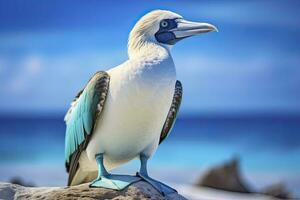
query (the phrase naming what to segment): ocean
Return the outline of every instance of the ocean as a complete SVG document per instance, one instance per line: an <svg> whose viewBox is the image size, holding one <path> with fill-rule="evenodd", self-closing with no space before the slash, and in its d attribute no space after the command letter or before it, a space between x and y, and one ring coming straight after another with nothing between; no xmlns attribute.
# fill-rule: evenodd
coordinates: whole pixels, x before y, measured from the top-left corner
<svg viewBox="0 0 300 200"><path fill-rule="evenodd" d="M214 116L192 115L185 115L179 117L170 135L160 146L156 153L149 162L149 171L152 176L169 184L194 184L206 170L234 158L239 158L242 175L252 189L258 191L271 184L282 182L287 185L288 189L299 196L300 192L300 116L288 115L218 115ZM0 117L0 181L8 181L15 177L21 177L25 182L40 186L54 186L65 185L67 177L64 166L64 137L65 127L62 115L40 116L31 117L10 115ZM134 174L138 169L139 165L138 161L133 161L114 171L118 173L127 173Z"/></svg>

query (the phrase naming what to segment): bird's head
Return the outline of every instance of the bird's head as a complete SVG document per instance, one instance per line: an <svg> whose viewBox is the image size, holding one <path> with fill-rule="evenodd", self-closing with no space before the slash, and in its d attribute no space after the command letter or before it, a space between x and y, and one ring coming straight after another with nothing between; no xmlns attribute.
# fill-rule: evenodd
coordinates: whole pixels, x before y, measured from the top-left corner
<svg viewBox="0 0 300 200"><path fill-rule="evenodd" d="M218 31L215 26L207 23L192 22L183 19L183 17L173 12L164 10L154 10L143 16L136 24L130 33L128 45L129 56L142 50L143 46L144 47L148 48L148 45L154 44L162 46L169 48L182 39L196 35L213 31Z"/></svg>

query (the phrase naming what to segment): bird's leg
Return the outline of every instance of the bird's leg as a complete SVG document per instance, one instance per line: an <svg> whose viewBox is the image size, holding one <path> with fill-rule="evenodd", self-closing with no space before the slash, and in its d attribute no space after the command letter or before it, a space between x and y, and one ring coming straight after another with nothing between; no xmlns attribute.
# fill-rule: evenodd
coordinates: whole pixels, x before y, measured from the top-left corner
<svg viewBox="0 0 300 200"><path fill-rule="evenodd" d="M140 166L140 170L137 174L137 176L142 178L142 179L150 184L158 191L163 195L168 195L173 193L177 193L178 192L174 189L170 187L165 184L153 179L148 175L147 166L148 157L147 157L144 155L140 155L140 160L141 164Z"/></svg>
<svg viewBox="0 0 300 200"><path fill-rule="evenodd" d="M141 178L133 176L125 175L116 175L108 173L103 163L103 154L97 154L95 157L98 167L98 175L96 179L90 184L90 187L100 187L104 188L117 190L121 190L125 188L131 184L140 180Z"/></svg>
<svg viewBox="0 0 300 200"><path fill-rule="evenodd" d="M95 157L98 167L98 174L97 179L102 179L100 178L105 177L109 176L109 174L106 169L103 163L103 154L97 154Z"/></svg>

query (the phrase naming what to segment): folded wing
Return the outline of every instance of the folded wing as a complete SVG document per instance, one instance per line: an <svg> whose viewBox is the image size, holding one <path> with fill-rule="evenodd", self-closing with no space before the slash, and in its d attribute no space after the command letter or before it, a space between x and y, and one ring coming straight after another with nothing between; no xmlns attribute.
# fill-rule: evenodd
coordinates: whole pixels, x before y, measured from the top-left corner
<svg viewBox="0 0 300 200"><path fill-rule="evenodd" d="M171 131L176 120L177 114L179 110L182 98L182 92L183 94L182 86L181 82L177 80L175 86L175 90L172 103L169 111L165 122L161 133L160 138L159 144L163 141L164 141Z"/></svg>
<svg viewBox="0 0 300 200"><path fill-rule="evenodd" d="M78 94L73 102L71 107L67 113L65 118L66 124L65 147L65 159L67 172L69 173L68 185L70 185L75 174L79 166L79 160L81 152L85 150L93 133L93 130L98 117L100 116L105 104L106 97L109 89L109 76L105 71L100 71L95 74L89 81L85 88L81 91Z"/></svg>

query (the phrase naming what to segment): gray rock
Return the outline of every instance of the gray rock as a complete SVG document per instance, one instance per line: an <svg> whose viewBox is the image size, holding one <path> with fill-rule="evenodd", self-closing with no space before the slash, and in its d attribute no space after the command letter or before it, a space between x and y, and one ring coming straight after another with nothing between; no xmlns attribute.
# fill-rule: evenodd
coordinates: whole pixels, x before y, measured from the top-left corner
<svg viewBox="0 0 300 200"><path fill-rule="evenodd" d="M286 185L282 183L277 183L279 184L274 184L263 189L262 194L263 194L275 197L279 199L293 199L293 195L287 189Z"/></svg>
<svg viewBox="0 0 300 200"><path fill-rule="evenodd" d="M202 186L229 191L236 192L247 193L251 192L249 188L242 178L241 175L239 163L239 160L236 158L230 161L219 166L214 167L204 174L197 184L198 186Z"/></svg>
<svg viewBox="0 0 300 200"><path fill-rule="evenodd" d="M13 177L8 181L11 183L23 186L29 187L33 187L35 186L34 184L29 182L26 182L20 177L15 176L17 177Z"/></svg>
<svg viewBox="0 0 300 200"><path fill-rule="evenodd" d="M182 195L176 194L169 195L165 197L159 193L149 184L143 181L139 181L126 189L122 191L117 191L108 189L100 188L89 188L89 184L84 184L76 186L68 187L26 187L14 184L8 183L0 183L0 199L11 200L15 199L26 200L32 200L30 199L39 200L58 200L62 199L71 200L75 199L92 200L102 200L106 199L121 200L143 200L147 199L156 200L186 200Z"/></svg>

